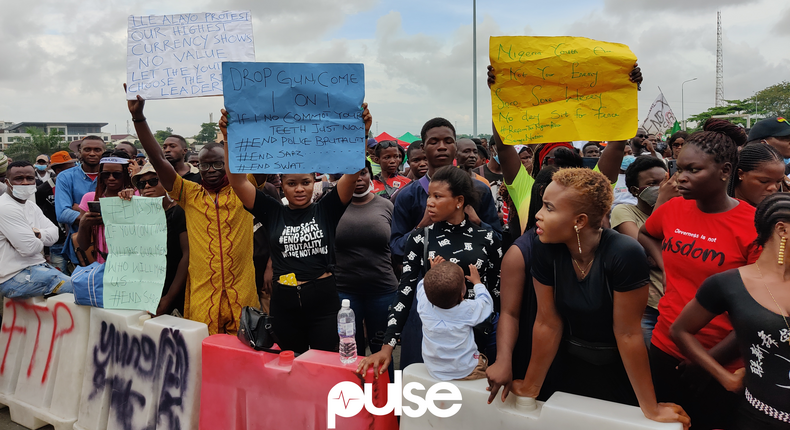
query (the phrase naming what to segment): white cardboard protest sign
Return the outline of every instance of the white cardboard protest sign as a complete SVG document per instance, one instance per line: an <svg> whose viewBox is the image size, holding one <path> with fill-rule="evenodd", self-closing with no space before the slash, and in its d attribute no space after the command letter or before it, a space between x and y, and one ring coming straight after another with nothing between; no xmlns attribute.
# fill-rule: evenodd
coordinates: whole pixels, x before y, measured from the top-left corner
<svg viewBox="0 0 790 430"><path fill-rule="evenodd" d="M134 100L138 94L145 99L181 98L222 95L222 61L255 61L251 11L224 11L165 15L128 16L127 74L127 99Z"/></svg>

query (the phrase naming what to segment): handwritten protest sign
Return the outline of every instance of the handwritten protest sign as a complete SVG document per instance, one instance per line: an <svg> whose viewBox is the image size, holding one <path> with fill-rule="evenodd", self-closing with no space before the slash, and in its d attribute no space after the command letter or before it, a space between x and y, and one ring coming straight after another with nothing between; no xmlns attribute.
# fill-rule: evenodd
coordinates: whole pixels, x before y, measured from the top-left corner
<svg viewBox="0 0 790 430"><path fill-rule="evenodd" d="M103 288L104 307L114 309L131 309L144 310L155 313L161 297L166 273L167 229L165 214L162 205L162 198L135 197L129 202L116 197L100 199L102 216L108 250L108 255L105 265Z"/></svg>
<svg viewBox="0 0 790 430"><path fill-rule="evenodd" d="M230 116L228 132L229 168L233 173L353 173L364 167L364 152L365 132L361 107L364 97L364 69L362 64L260 63L234 63L224 62L223 67L225 106Z"/></svg>
<svg viewBox="0 0 790 430"><path fill-rule="evenodd" d="M251 13L247 11L225 11L217 13L194 13L171 15L128 16L127 69L127 99L135 99L138 94L147 99L163 99L222 95L222 61L255 61Z"/></svg>
<svg viewBox="0 0 790 430"><path fill-rule="evenodd" d="M584 140L624 140L635 136L638 122L637 114L637 86L628 79L636 58L627 46L577 37L490 37L489 57L496 74L496 83L491 86L493 121L504 143L512 145Z"/></svg>

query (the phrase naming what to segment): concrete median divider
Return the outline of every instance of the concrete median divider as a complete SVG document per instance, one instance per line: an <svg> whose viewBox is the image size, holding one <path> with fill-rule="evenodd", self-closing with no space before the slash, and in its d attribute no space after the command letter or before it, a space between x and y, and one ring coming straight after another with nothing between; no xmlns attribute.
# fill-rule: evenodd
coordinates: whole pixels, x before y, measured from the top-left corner
<svg viewBox="0 0 790 430"><path fill-rule="evenodd" d="M185 430L198 428L200 398L201 346L208 333L206 324L168 316L151 319L147 313L138 311L109 310L76 305L72 294L63 294L48 298L38 297L22 300L5 299L3 322L0 334L0 404L9 408L12 421L31 429L52 425L55 430Z"/></svg>
<svg viewBox="0 0 790 430"><path fill-rule="evenodd" d="M73 430L150 430L197 429L200 401L201 342L209 335L206 324L164 315L153 319L145 312L91 308L90 331L78 419Z"/></svg>
<svg viewBox="0 0 790 430"><path fill-rule="evenodd" d="M535 402L525 398L520 399L511 393L503 404L500 396L490 404L486 404L490 393L486 389L488 384L486 379L471 381L451 381L461 393L462 400L458 402L436 402L438 407L445 410L451 407L451 403L460 404L458 411L450 417L440 418L428 413L413 418L406 415L401 416L400 430L442 430L488 429L549 430L682 430L681 423L660 423L646 419L638 407L629 406L561 392L557 392L545 402ZM440 382L429 375L424 364L412 364L403 371L403 386L416 382L426 389ZM413 407L412 403L404 399L403 406Z"/></svg>
<svg viewBox="0 0 790 430"><path fill-rule="evenodd" d="M79 403L78 393L82 384L88 340L90 308L76 305L72 294L63 294L46 299L39 297L22 300L5 299L3 323L0 333L0 353L2 357L0 364L0 403L9 407L12 421L33 429L49 424L57 430L71 430L77 418Z"/></svg>

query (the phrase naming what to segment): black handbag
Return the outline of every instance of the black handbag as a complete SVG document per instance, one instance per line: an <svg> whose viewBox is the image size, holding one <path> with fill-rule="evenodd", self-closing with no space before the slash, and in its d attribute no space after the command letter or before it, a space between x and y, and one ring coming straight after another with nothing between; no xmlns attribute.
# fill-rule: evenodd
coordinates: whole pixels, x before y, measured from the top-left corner
<svg viewBox="0 0 790 430"><path fill-rule="evenodd" d="M279 340L274 332L272 328L272 321L273 317L257 309L247 306L242 309L237 336L240 341L245 344L256 350L279 354L280 350L271 349L275 343L280 344Z"/></svg>

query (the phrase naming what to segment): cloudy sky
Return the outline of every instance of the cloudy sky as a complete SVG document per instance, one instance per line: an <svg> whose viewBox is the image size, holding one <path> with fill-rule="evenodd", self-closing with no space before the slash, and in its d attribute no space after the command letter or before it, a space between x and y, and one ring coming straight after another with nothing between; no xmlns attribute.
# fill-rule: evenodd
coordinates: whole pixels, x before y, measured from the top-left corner
<svg viewBox="0 0 790 430"><path fill-rule="evenodd" d="M456 123L459 133L472 133L472 0L230 0L219 3L197 0L34 0L25 2L0 0L0 121L83 121L108 122L105 132L125 134L129 117L122 88L125 77L128 15L185 13L227 10L252 10L257 61L292 62L362 62L366 72L366 97L375 118L374 130L399 135L407 131L417 134L425 120L440 115ZM660 87L679 119L681 115L681 82L697 77L685 86L685 112L687 117L713 106L715 86L716 10L722 10L724 51L724 98L743 99L766 87L790 79L790 3L784 0L575 0L549 2L477 0L478 132L490 132L490 96L483 77L488 60L488 37L494 35L581 36L628 45L637 56L645 78L639 98L640 118L645 116ZM222 105L222 97L150 101L145 110L153 130L172 127L176 133L191 137Z"/></svg>

